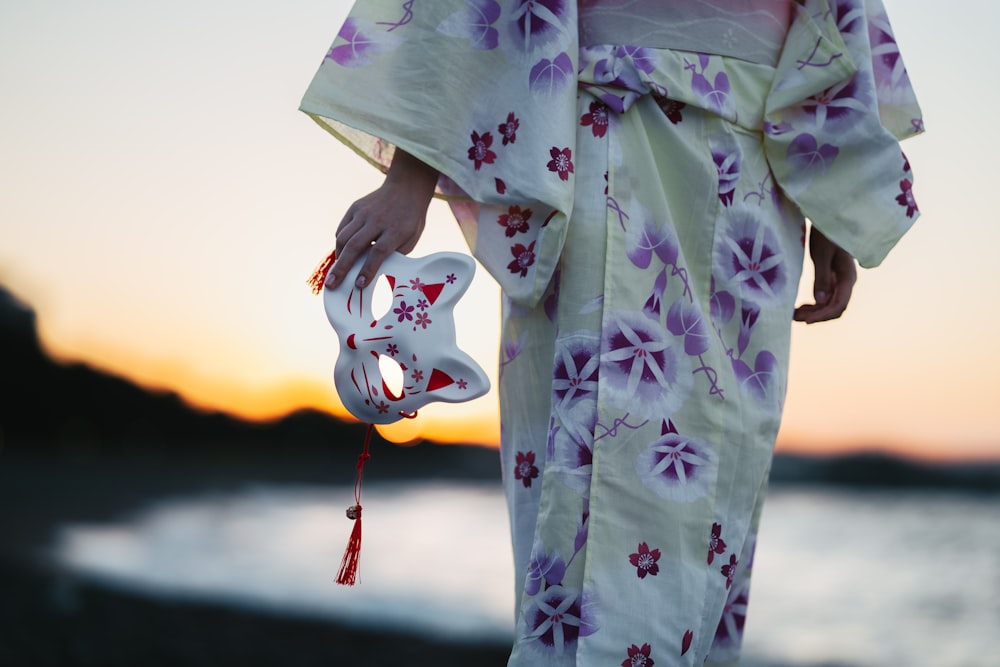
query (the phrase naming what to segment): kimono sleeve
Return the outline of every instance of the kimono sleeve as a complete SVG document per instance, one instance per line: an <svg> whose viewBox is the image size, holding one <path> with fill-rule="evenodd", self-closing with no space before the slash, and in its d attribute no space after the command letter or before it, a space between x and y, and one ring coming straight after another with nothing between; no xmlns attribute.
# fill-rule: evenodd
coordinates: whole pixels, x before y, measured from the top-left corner
<svg viewBox="0 0 1000 667"><path fill-rule="evenodd" d="M767 103L764 132L765 150L777 183L822 232L867 267L877 266L918 217L919 211L912 192L913 174L898 142L923 131L923 119L881 0L807 0L789 32Z"/></svg>
<svg viewBox="0 0 1000 667"><path fill-rule="evenodd" d="M300 108L324 128L382 171L387 169L397 146L440 172L437 195L448 200L474 253L510 294L531 302L542 294L554 270L565 231L564 223L541 227L544 220L566 221L573 202L573 180L551 169L555 152L571 155L575 140L576 67L578 57L576 3L479 0L437 0L418 3L381 0L360 0L353 7L304 96ZM511 271L511 255L519 246L497 246L496 234L483 234L478 221L489 211L503 211L520 204L530 204L538 214L530 222L531 250L537 258L529 269Z"/></svg>

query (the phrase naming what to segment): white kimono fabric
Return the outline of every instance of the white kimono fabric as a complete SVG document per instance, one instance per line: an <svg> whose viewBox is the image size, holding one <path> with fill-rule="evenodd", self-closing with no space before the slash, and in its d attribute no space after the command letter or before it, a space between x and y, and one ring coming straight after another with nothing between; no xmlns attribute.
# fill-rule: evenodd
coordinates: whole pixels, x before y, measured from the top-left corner
<svg viewBox="0 0 1000 667"><path fill-rule="evenodd" d="M790 323L803 254L804 216L866 266L876 265L918 216L909 168L897 141L922 130L921 117L880 0L808 0L802 8L784 0L582 1L560 0L437 0L425 3L372 0L356 4L302 101L302 110L382 169L397 145L440 171L439 194L448 198L477 256L501 283L505 294L501 375L502 467L510 512L517 579L516 638L509 665L725 665L738 661L758 522L785 392Z"/></svg>

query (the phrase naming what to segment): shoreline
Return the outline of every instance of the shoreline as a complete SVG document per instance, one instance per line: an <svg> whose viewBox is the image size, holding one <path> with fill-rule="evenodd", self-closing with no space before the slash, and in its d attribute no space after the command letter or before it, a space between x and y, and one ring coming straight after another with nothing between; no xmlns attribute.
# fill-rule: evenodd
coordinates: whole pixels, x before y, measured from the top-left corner
<svg viewBox="0 0 1000 667"><path fill-rule="evenodd" d="M451 641L408 633L397 628L383 630L331 620L210 600L153 594L53 566L47 554L61 524L113 521L166 497L234 490L258 483L332 483L305 460L298 462L248 456L237 461L171 456L161 460L68 460L56 457L4 457L0 459L0 523L4 528L0 551L0 665L278 665L293 667L317 665L376 666L462 664L503 667L509 654L509 646L492 643Z"/></svg>

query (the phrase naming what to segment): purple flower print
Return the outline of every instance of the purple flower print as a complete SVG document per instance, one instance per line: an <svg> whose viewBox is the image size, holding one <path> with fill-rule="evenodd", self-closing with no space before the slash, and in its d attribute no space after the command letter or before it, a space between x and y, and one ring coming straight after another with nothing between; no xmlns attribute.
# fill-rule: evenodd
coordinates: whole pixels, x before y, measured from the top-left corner
<svg viewBox="0 0 1000 667"><path fill-rule="evenodd" d="M732 359L732 366L742 391L751 394L759 403L764 404L781 398L777 394L776 388L779 372L779 365L775 356L766 350L762 350L757 354L753 369L741 359Z"/></svg>
<svg viewBox="0 0 1000 667"><path fill-rule="evenodd" d="M432 322L429 316L426 312L421 312L416 315L415 325L426 329Z"/></svg>
<svg viewBox="0 0 1000 667"><path fill-rule="evenodd" d="M759 318L760 310L756 305L751 302L744 302L741 312L740 326L737 344L738 355L742 356L748 346L755 326Z"/></svg>
<svg viewBox="0 0 1000 667"><path fill-rule="evenodd" d="M518 451L516 455L514 474L516 480L520 480L525 488L529 488L532 484L532 480L538 477L539 473L539 469L535 464L535 454L533 451L523 452Z"/></svg>
<svg viewBox="0 0 1000 667"><path fill-rule="evenodd" d="M534 212L529 208L522 209L520 206L514 205L509 207L507 213L499 215L496 223L505 228L505 235L509 238L514 236L518 233L527 233L529 229L528 221Z"/></svg>
<svg viewBox="0 0 1000 667"><path fill-rule="evenodd" d="M562 558L556 552L546 553L544 547L540 541L536 540L533 545L529 561L525 584L525 594L529 596L535 596L540 590L561 584L566 570L566 565Z"/></svg>
<svg viewBox="0 0 1000 667"><path fill-rule="evenodd" d="M494 0L467 0L467 9L453 14L446 18L436 29L440 32L448 36L468 39L472 47L479 50L492 50L498 46L498 31L493 26L501 14L501 6Z"/></svg>
<svg viewBox="0 0 1000 667"><path fill-rule="evenodd" d="M561 30L562 18L566 11L566 0L519 0L513 4L512 17L514 21L514 37L526 52L558 34Z"/></svg>
<svg viewBox="0 0 1000 667"><path fill-rule="evenodd" d="M718 195L721 202L726 206L732 205L736 187L740 177L741 161L742 157L737 144L728 149L718 142L710 142L712 157L717 169L719 190Z"/></svg>
<svg viewBox="0 0 1000 667"><path fill-rule="evenodd" d="M557 585L548 588L542 593L528 602L524 610L524 631L527 638L537 640L540 649L553 651L556 655L562 655L567 648L575 644L581 636L586 636L595 630L583 617L580 596L575 590Z"/></svg>
<svg viewBox="0 0 1000 667"><path fill-rule="evenodd" d="M454 284L457 280L457 276L453 273L449 273L445 280L447 284Z"/></svg>
<svg viewBox="0 0 1000 667"><path fill-rule="evenodd" d="M707 558L707 564L712 565L715 555L720 555L724 553L726 549L726 542L721 538L722 526L718 523L713 523L709 543Z"/></svg>
<svg viewBox="0 0 1000 667"><path fill-rule="evenodd" d="M689 362L678 351L662 325L640 313L622 311L613 314L606 327L601 361L609 399L614 404L629 410L635 418L639 418L672 413L680 404L690 390L692 382Z"/></svg>
<svg viewBox="0 0 1000 667"><path fill-rule="evenodd" d="M816 127L821 128L839 129L853 122L858 115L867 111L868 101L861 83L864 79L858 74L851 78L809 98L802 104L801 108L813 121Z"/></svg>
<svg viewBox="0 0 1000 667"><path fill-rule="evenodd" d="M896 201L902 206L906 208L906 216L913 219L915 213L919 210L912 192L912 184L910 180L904 178L900 183L901 194L896 196Z"/></svg>
<svg viewBox="0 0 1000 667"><path fill-rule="evenodd" d="M535 255L534 251L535 243L534 241L528 246L519 243L515 244L511 247L511 253L515 259L507 265L511 273L519 273L522 278L526 276L529 268L535 261Z"/></svg>
<svg viewBox="0 0 1000 667"><path fill-rule="evenodd" d="M395 357L399 352L398 346L395 344L388 344L386 349L386 353L391 357Z"/></svg>
<svg viewBox="0 0 1000 667"><path fill-rule="evenodd" d="M554 427L550 437L555 465L555 469L564 483L579 494L581 498L589 498L592 472L594 433L597 421L597 412L596 401L593 397L576 402L567 408L557 408L563 423Z"/></svg>
<svg viewBox="0 0 1000 667"><path fill-rule="evenodd" d="M490 133L486 131L483 135L479 135L476 131L472 131L471 136L472 145L468 150L468 159L473 161L475 170L478 171L483 164L493 164L497 156L490 148L494 139Z"/></svg>
<svg viewBox="0 0 1000 667"><path fill-rule="evenodd" d="M748 589L744 581L744 584L731 587L718 625L712 642L712 655L721 660L735 659L739 652L744 629L748 605Z"/></svg>
<svg viewBox="0 0 1000 667"><path fill-rule="evenodd" d="M716 291L715 277L712 277L710 283L711 296L710 297L710 315L712 320L717 326L721 326L729 322L732 318L735 312L735 299L731 294L725 291Z"/></svg>
<svg viewBox="0 0 1000 667"><path fill-rule="evenodd" d="M414 306L408 306L405 301L400 301L399 306L393 309L393 313L398 316L398 322L402 322L405 320L413 321Z"/></svg>
<svg viewBox="0 0 1000 667"><path fill-rule="evenodd" d="M627 58L631 59L634 65L638 70L648 74L652 73L655 69L659 62L659 58L655 50L631 45L622 45L617 48L615 55L619 58Z"/></svg>
<svg viewBox="0 0 1000 667"><path fill-rule="evenodd" d="M642 204L634 201L630 211L632 222L626 231L626 253L630 261L638 268L645 269L649 267L654 253L664 265L675 265L679 256L678 241L671 231L672 225L657 220Z"/></svg>
<svg viewBox="0 0 1000 667"><path fill-rule="evenodd" d="M634 644L627 649L628 657L621 663L622 667L653 667L654 661L651 657L651 647L647 642L640 647Z"/></svg>
<svg viewBox="0 0 1000 667"><path fill-rule="evenodd" d="M572 160L571 148L560 149L556 147L551 147L550 152L551 160L546 164L549 171L557 173L562 181L567 181L570 173L574 173L574 166Z"/></svg>
<svg viewBox="0 0 1000 667"><path fill-rule="evenodd" d="M608 127L610 108L600 101L592 101L589 106L589 111L581 116L580 121L581 126L590 126L592 134L595 138L605 137Z"/></svg>
<svg viewBox="0 0 1000 667"><path fill-rule="evenodd" d="M836 0L832 5L836 8L835 15L836 23L838 28L842 34L857 34L861 32L865 26L863 5L857 0Z"/></svg>
<svg viewBox="0 0 1000 667"><path fill-rule="evenodd" d="M717 456L714 450L696 439L686 437L676 433L667 432L642 451L637 459L636 470L644 485L660 497L670 501L690 502L705 496L713 484L717 473Z"/></svg>
<svg viewBox="0 0 1000 667"><path fill-rule="evenodd" d="M423 371L418 369L414 369L411 375L412 378L415 383L420 383L423 379L424 375Z"/></svg>
<svg viewBox="0 0 1000 667"><path fill-rule="evenodd" d="M532 93L546 95L554 94L568 84L575 73L574 64L566 52L558 54L553 60L542 59L532 67L529 73L529 87Z"/></svg>
<svg viewBox="0 0 1000 667"><path fill-rule="evenodd" d="M598 384L598 373L600 362L597 340L581 337L564 338L558 343L553 375L553 396L555 405L561 407L587 396L596 391Z"/></svg>
<svg viewBox="0 0 1000 667"><path fill-rule="evenodd" d="M717 240L714 259L717 267L715 276L727 290L734 292L741 297L763 305L771 305L779 302L788 289L788 272L784 262L784 253L777 235L758 218L756 213L751 209L739 206L730 208L726 226Z"/></svg>
<svg viewBox="0 0 1000 667"><path fill-rule="evenodd" d="M808 133L801 133L789 145L787 152L787 160L797 168L806 172L825 172L834 161L839 153L839 149L835 146L828 144L819 145L815 136Z"/></svg>
<svg viewBox="0 0 1000 667"><path fill-rule="evenodd" d="M898 96L894 91L908 91L910 86L908 75L904 65L887 16L884 12L869 18L869 35L872 49L871 54L876 87L880 96L890 100Z"/></svg>
<svg viewBox="0 0 1000 667"><path fill-rule="evenodd" d="M727 74L723 71L718 72L714 77L714 81L710 82L704 74L710 61L710 56L701 53L699 57L700 71L695 71L695 65L688 65L692 72L692 89L702 100L708 109L721 116L728 117L730 113L731 102L730 95L730 83Z"/></svg>
<svg viewBox="0 0 1000 667"><path fill-rule="evenodd" d="M390 32L379 30L377 26L371 22L355 18L349 18L343 25L338 35L338 40L342 39L347 43L335 44L326 55L326 59L332 60L342 66L347 67L360 67L370 64L371 60L370 56L390 51L398 47L401 40Z"/></svg>
<svg viewBox="0 0 1000 667"><path fill-rule="evenodd" d="M710 346L710 338L708 328L697 306L693 304L689 304L684 301L676 301L670 307L667 317L667 327L674 336L684 336L684 349L686 354L696 356L706 352Z"/></svg>
<svg viewBox="0 0 1000 667"><path fill-rule="evenodd" d="M639 579L644 579L647 575L656 576L659 571L659 567L657 563L661 555L659 549L654 549L650 550L646 542L640 542L636 553L629 554L629 562L636 567L636 574Z"/></svg>
<svg viewBox="0 0 1000 667"><path fill-rule="evenodd" d="M502 138L502 144L505 146L516 142L516 133L519 128L519 119L515 117L514 112L509 112L506 121L498 125L498 131Z"/></svg>

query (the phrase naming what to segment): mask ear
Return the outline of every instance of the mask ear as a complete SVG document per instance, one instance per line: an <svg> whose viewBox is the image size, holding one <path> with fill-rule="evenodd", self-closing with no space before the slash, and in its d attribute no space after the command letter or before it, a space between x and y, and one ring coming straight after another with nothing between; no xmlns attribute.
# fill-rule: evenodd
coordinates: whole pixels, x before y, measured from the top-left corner
<svg viewBox="0 0 1000 667"><path fill-rule="evenodd" d="M338 335L341 346L334 373L337 390L345 407L358 419L373 424L392 423L432 401L463 402L485 394L489 388L488 378L475 361L456 346L453 308L470 283L475 271L475 264L471 258L457 253L436 253L424 258L409 258L394 252L383 264L380 270L392 289L393 302L385 316L376 322L371 314L371 300L377 279L363 289L356 288L353 283L363 264L364 256L357 261L337 289L324 291L324 304L328 318ZM404 378L402 390L397 393L389 389L381 376L379 356L389 356L398 363Z"/></svg>

